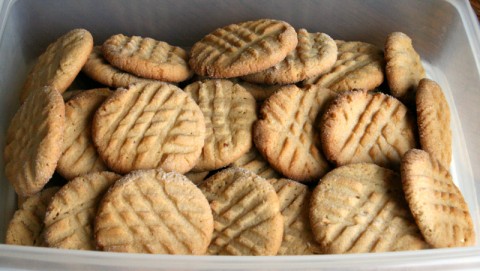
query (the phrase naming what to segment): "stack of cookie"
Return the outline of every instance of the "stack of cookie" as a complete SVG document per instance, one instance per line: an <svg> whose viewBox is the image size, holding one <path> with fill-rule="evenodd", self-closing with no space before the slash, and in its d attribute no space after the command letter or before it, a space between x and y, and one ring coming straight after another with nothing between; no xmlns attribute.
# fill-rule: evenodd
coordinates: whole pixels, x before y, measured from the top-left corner
<svg viewBox="0 0 480 271"><path fill-rule="evenodd" d="M91 33L82 29L73 30L52 43L40 57L29 75L21 94L22 105L11 121L4 151L6 176L23 200L9 225L6 243L76 249L142 253L213 255L292 255L392 251L472 245L474 241L473 225L466 203L448 171L451 158L451 137L448 105L439 85L425 77L424 69L409 37L399 32L388 35L384 50L366 42L334 40L325 33L312 33L279 20L263 19L229 25L213 31L194 44L190 51L147 37L115 35L94 48ZM102 86L87 90L66 91L81 71ZM51 187L50 181L55 171L68 181L61 187Z"/></svg>

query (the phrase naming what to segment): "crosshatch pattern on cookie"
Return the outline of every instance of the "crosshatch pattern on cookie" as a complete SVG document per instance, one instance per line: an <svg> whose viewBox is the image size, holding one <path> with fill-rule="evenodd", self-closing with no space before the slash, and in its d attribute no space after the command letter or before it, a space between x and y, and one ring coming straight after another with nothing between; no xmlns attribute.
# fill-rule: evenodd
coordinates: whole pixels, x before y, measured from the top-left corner
<svg viewBox="0 0 480 271"><path fill-rule="evenodd" d="M192 47L189 63L195 72L200 75L209 76L216 78L229 78L253 73L271 67L285 58L288 52L294 49L298 42L297 35L293 27L285 22L275 20L263 19L261 20L251 21L234 24L216 30L206 36Z"/></svg>
<svg viewBox="0 0 480 271"><path fill-rule="evenodd" d="M383 71L385 64L383 53L381 49L371 44L362 42L342 41L337 40L338 54L337 60L330 71L326 73L306 79L303 83L304 85L317 84L321 86L337 92L352 90L357 88L362 89L373 90L382 83L384 79L384 75Z"/></svg>
<svg viewBox="0 0 480 271"><path fill-rule="evenodd" d="M128 89L118 90L98 109L93 122L93 138L99 153L109 168L120 173L127 173L135 169L161 168L167 171L187 172L195 165L204 145L205 129L204 117L200 109L191 97L175 86L162 83L139 83L131 85Z"/></svg>
<svg viewBox="0 0 480 271"><path fill-rule="evenodd" d="M207 253L211 255L276 255L280 247L283 234L283 219L281 215L278 198L274 189L266 180L251 172L240 168L228 168L207 179L199 186L207 198L212 209L215 225L213 236Z"/></svg>
<svg viewBox="0 0 480 271"><path fill-rule="evenodd" d="M125 176L117 182L107 193L100 204L95 223L95 230L96 242L100 249L107 251L164 254L186 254L201 255L205 253L212 236L213 226L213 217L207 200L200 190L189 180L184 176L175 172L166 173L160 170L140 170Z"/></svg>
<svg viewBox="0 0 480 271"><path fill-rule="evenodd" d="M249 150L252 145L252 128L253 122L257 119L256 110L256 102L252 95L248 92L240 85L227 80L218 79L216 80L206 80L194 82L185 88L185 92L192 97L194 101L198 104L205 118L205 141L201 156L195 167L195 171L205 171L217 169L227 166Z"/></svg>
<svg viewBox="0 0 480 271"><path fill-rule="evenodd" d="M469 212L468 206L461 192L454 183L451 175L447 169L436 159L431 157L427 152L417 149L413 149L405 154L402 163L402 179L403 187L407 201L420 229L428 242L435 248L448 247L452 247L471 246L475 244L475 235L472 218Z"/></svg>
<svg viewBox="0 0 480 271"><path fill-rule="evenodd" d="M321 124L321 140L323 149L327 158L338 165L362 162L371 162L389 168L399 168L401 159L405 152L416 146L415 131L415 125L413 117L406 107L397 99L382 93L371 93L361 90L342 93L332 104L324 115Z"/></svg>
<svg viewBox="0 0 480 271"><path fill-rule="evenodd" d="M374 164L360 163L339 167L328 173L313 191L310 209L310 221L314 235L325 253L352 253L393 251L421 249L430 247L424 240L409 210L402 191L400 176L395 172L378 166Z"/></svg>
<svg viewBox="0 0 480 271"><path fill-rule="evenodd" d="M327 161L319 148L320 146L314 126L317 119L318 115L335 96L335 92L316 86L310 86L305 89L301 89L293 85L283 88L270 97L263 105L260 114L260 120L255 123L254 128L254 141L257 148L267 160L271 166L285 176L297 181L316 181L328 171L329 165Z"/></svg>
<svg viewBox="0 0 480 271"><path fill-rule="evenodd" d="M309 215L309 206L311 193L306 185L287 179L268 179L269 183L274 187L279 198L281 214L284 218L284 232L282 244L277 255L301 255L318 254L321 250L315 240L310 226Z"/></svg>

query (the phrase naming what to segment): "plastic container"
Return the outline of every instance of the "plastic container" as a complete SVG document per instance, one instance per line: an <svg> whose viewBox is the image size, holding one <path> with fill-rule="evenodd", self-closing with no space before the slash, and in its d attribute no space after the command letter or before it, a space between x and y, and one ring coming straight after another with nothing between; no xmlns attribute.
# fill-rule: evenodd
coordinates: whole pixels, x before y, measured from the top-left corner
<svg viewBox="0 0 480 271"><path fill-rule="evenodd" d="M275 18L287 21L295 27L324 32L336 39L367 41L382 47L386 37L392 31L402 31L412 37L416 49L423 59L429 77L437 81L446 93L452 111L453 151L452 173L468 204L476 226L477 247L373 254L257 257L183 256L126 254L116 253L73 251L43 248L11 246L0 244L0 269L7 270L181 270L407 270L480 270L480 221L479 217L480 173L480 121L480 34L478 22L467 0L433 1L404 0L400 1L312 0L237 0L225 1L203 0L167 0L163 1L135 0L84 0L80 1L28 0L0 0L0 147L3 153L6 131L9 122L18 107L19 90L33 61L53 40L73 28L82 27L91 31L97 44L101 43L112 34L120 33L153 37L180 46L189 47L204 35L216 28L235 22L260 18ZM6 227L14 211L15 201L14 191L5 179L2 155L0 158L0 243L4 241Z"/></svg>

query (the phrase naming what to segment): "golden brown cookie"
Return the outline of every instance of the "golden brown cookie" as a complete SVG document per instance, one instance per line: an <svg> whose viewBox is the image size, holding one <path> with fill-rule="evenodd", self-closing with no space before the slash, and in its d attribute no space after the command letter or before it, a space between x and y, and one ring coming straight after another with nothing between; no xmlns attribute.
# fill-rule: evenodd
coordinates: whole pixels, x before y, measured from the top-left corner
<svg viewBox="0 0 480 271"><path fill-rule="evenodd" d="M338 53L336 62L330 71L321 75L312 77L304 81L304 85L316 84L334 91L339 92L356 89L356 88L369 90L373 90L383 82L384 78L383 70L385 65L383 53L381 49L369 43L352 41L337 41Z"/></svg>
<svg viewBox="0 0 480 271"><path fill-rule="evenodd" d="M99 172L91 173L75 178L62 187L53 197L46 211L44 222L45 223L44 236L47 246L52 247L69 249L90 250L95 250L96 246L93 234L93 225L97 210L98 205L103 196L110 186L114 184L121 176L111 172L105 171Z"/></svg>
<svg viewBox="0 0 480 271"><path fill-rule="evenodd" d="M287 179L268 179L269 182L275 189L279 198L281 213L284 219L284 231L282 243L277 255L300 255L317 254L320 252L320 248L318 244L315 240L310 226L309 215L309 204L311 193L306 185Z"/></svg>
<svg viewBox="0 0 480 271"><path fill-rule="evenodd" d="M51 187L41 191L34 195L27 198L15 213L7 228L5 243L8 244L30 246L45 246L45 242L42 234L44 227L44 219L47 207L53 195L58 191L59 187Z"/></svg>
<svg viewBox="0 0 480 271"><path fill-rule="evenodd" d="M188 64L188 55L186 51L179 47L171 45L165 42L146 37L133 36L129 37L122 34L118 34L112 36L103 43L102 48L102 53L105 59L111 64L120 69L131 73L140 77L159 80L169 82L180 82L189 78L192 74Z"/></svg>
<svg viewBox="0 0 480 271"><path fill-rule="evenodd" d="M233 161L232 166L234 166L246 169L266 179L275 178L280 178L281 174L275 171L262 156L253 145L250 150L234 162Z"/></svg>
<svg viewBox="0 0 480 271"><path fill-rule="evenodd" d="M161 170L140 170L126 175L111 187L100 204L95 222L95 236L98 248L107 251L164 254L187 254L200 255L205 253L211 239L213 230L213 217L207 200L200 190L189 180L184 176L175 172L167 173Z"/></svg>
<svg viewBox="0 0 480 271"><path fill-rule="evenodd" d="M82 93L85 90L68 90L63 93L62 92L62 96L63 98L65 103L66 103L71 99L78 94Z"/></svg>
<svg viewBox="0 0 480 271"><path fill-rule="evenodd" d="M62 94L73 81L87 60L93 47L93 37L86 29L74 29L65 34L49 45L46 50L38 58L30 72L22 89L20 96L21 102L24 102L28 95L32 92L40 89L45 86L50 86Z"/></svg>
<svg viewBox="0 0 480 271"><path fill-rule="evenodd" d="M50 179L54 172L59 158L62 152L62 147L65 119L65 108L62 96L56 90L47 87L33 91L15 114L9 125L5 142L4 156L5 166L5 175L15 189L16 193L21 196L29 196L39 192Z"/></svg>
<svg viewBox="0 0 480 271"><path fill-rule="evenodd" d="M436 159L430 156L427 152L416 149L412 149L403 156L401 172L403 187L406 199L417 223L421 231L427 242L435 248L472 246L475 245L475 233L472 218L469 212L468 206L461 192L454 183L452 177L447 169Z"/></svg>
<svg viewBox="0 0 480 271"><path fill-rule="evenodd" d="M425 78L419 82L416 94L416 107L418 128L421 148L437 159L447 168L449 168L452 155L452 134L450 126L450 109L442 90L438 84L432 80Z"/></svg>
<svg viewBox="0 0 480 271"><path fill-rule="evenodd" d="M110 169L119 173L127 173L136 169L162 168L166 171L176 171L182 173L188 172L196 163L201 153L205 138L205 121L201 110L190 96L174 85L162 83L137 83L131 85L126 89L117 90L101 105L94 117L92 128L93 140L101 157Z"/></svg>
<svg viewBox="0 0 480 271"><path fill-rule="evenodd" d="M84 73L94 80L98 82L107 86L116 88L121 87L128 87L130 84L138 82L145 82L150 81L150 79L142 78L137 76L121 70L110 64L102 55L101 46L95 46L82 69L83 73Z"/></svg>
<svg viewBox="0 0 480 271"><path fill-rule="evenodd" d="M242 22L237 24L232 24L215 30L194 44L191 50L189 64L196 73L203 76L209 76L215 78L228 78L246 75L266 69L276 64L284 59L290 51L294 50L298 42L297 35L294 28L286 22L269 19L262 19L258 20Z"/></svg>
<svg viewBox="0 0 480 271"><path fill-rule="evenodd" d="M293 180L306 182L311 181L316 181L329 170L329 165L321 151L314 126L318 116L335 96L334 92L316 85L311 85L302 90L294 85L289 85L281 89L267 99L262 106L260 114L261 116L254 126L254 141L257 148L267 160L272 167L285 176Z"/></svg>
<svg viewBox="0 0 480 271"><path fill-rule="evenodd" d="M250 93L246 91L243 87L228 80L220 79L212 80L197 81L184 88L185 92L190 95L199 106L205 118L206 131L205 136L205 142L200 159L195 166L195 171L208 171L218 169L226 166L233 162L248 151L252 145L252 126L257 117L256 114L256 104L255 100Z"/></svg>
<svg viewBox="0 0 480 271"><path fill-rule="evenodd" d="M65 178L69 180L87 173L103 171L108 170L105 164L98 154L91 138L92 121L96 111L99 107L112 93L107 87L100 89L95 89L84 91L74 97L65 104L65 128L62 154L58 162L56 170Z"/></svg>
<svg viewBox="0 0 480 271"><path fill-rule="evenodd" d="M374 93L363 90L355 90L340 94L332 103L324 114L320 125L321 141L325 155L331 161L338 165L362 162L372 162L384 167L398 169L403 155L408 150L416 146L415 131L415 120L405 105L391 96L381 93Z"/></svg>
<svg viewBox="0 0 480 271"><path fill-rule="evenodd" d="M310 221L314 235L325 253L353 253L394 251L424 249L429 247L423 238L410 212L403 193L400 176L392 171L374 164L360 163L343 166L335 169L324 176L312 193L310 207Z"/></svg>
<svg viewBox="0 0 480 271"><path fill-rule="evenodd" d="M214 233L208 251L209 255L276 255L281 245L283 233L283 218L280 212L279 201L274 188L266 180L251 172L240 168L229 168L223 170L204 181L199 187L205 195L213 212L214 224Z"/></svg>
<svg viewBox="0 0 480 271"><path fill-rule="evenodd" d="M303 29L297 30L298 43L295 49L288 53L284 60L269 68L256 73L246 75L242 77L243 80L254 83L260 83L273 85L276 84L287 84L296 83L311 77L327 72L334 65L337 58L337 46L334 40L326 34L322 33L310 33Z"/></svg>
<svg viewBox="0 0 480 271"><path fill-rule="evenodd" d="M406 101L415 101L415 90L420 80L425 77L425 72L420 57L413 47L411 39L405 33L399 32L395 32L388 35L385 45L385 49L386 71L387 81L393 96Z"/></svg>

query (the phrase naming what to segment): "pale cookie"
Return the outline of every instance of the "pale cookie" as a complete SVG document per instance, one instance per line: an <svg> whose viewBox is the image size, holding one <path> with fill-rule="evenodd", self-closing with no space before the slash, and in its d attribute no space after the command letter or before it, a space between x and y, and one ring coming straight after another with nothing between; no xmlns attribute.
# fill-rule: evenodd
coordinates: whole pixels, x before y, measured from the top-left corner
<svg viewBox="0 0 480 271"><path fill-rule="evenodd" d="M47 47L46 51L40 55L30 72L22 89L20 97L22 103L32 91L35 91L45 86L50 86L62 94L73 81L87 60L93 47L93 37L86 29L74 29L59 38Z"/></svg>
<svg viewBox="0 0 480 271"><path fill-rule="evenodd" d="M452 156L452 134L450 126L450 109L442 90L440 86L434 81L424 78L419 82L416 94L416 107L419 136L421 148L437 159L447 168L449 168Z"/></svg>
<svg viewBox="0 0 480 271"><path fill-rule="evenodd" d="M404 192L411 211L421 231L427 242L435 248L472 246L475 245L475 233L471 215L470 215L468 206L461 192L454 183L448 169L443 166L439 161L432 157L426 152L421 150L413 149L406 153L402 161L401 173Z"/></svg>
<svg viewBox="0 0 480 271"><path fill-rule="evenodd" d="M94 142L101 157L111 170L121 173L127 173L136 169L142 169L161 168L166 171L176 171L182 173L188 172L196 163L201 154L205 138L205 121L201 110L190 96L174 85L162 83L138 83L130 85L128 89L120 89L114 92L100 107L95 115L92 126L92 134Z"/></svg>
<svg viewBox="0 0 480 271"><path fill-rule="evenodd" d="M373 164L362 163L343 166L335 169L324 176L312 193L310 207L310 219L312 230L324 253L328 254L377 252L411 250L423 249L429 247L423 238L405 200L399 175L392 171Z"/></svg>
<svg viewBox="0 0 480 271"><path fill-rule="evenodd" d="M112 92L106 88L101 89L96 89L85 91L77 95L65 104L65 128L62 154L58 162L56 171L65 178L69 180L87 173L103 171L108 170L105 164L99 156L93 143L91 136L92 122L94 114L101 104L110 96Z"/></svg>
<svg viewBox="0 0 480 271"><path fill-rule="evenodd" d="M83 73L84 73L94 80L98 82L107 86L116 88L121 87L126 87L133 83L151 81L148 79L139 77L129 73L121 70L115 67L105 60L102 54L101 46L95 46L82 69Z"/></svg>
<svg viewBox="0 0 480 271"><path fill-rule="evenodd" d="M243 81L239 80L237 83L239 84L247 90L254 97L257 102L257 103L261 103L281 88L284 86L282 85L272 85L256 84Z"/></svg>
<svg viewBox="0 0 480 271"><path fill-rule="evenodd" d="M208 171L218 169L226 166L233 162L248 151L252 145L252 126L257 117L256 114L256 102L250 93L246 91L243 87L228 80L217 79L211 80L197 81L184 88L185 92L190 95L199 106L205 118L206 131L205 136L205 142L200 159L195 166L195 171Z"/></svg>
<svg viewBox="0 0 480 271"><path fill-rule="evenodd" d="M193 45L190 54L189 64L196 73L203 76L209 76L215 78L228 78L241 76L257 72L273 66L284 59L290 51L294 50L298 42L297 35L294 28L286 22L268 19L261 19L259 20L242 22L237 24L233 24L217 29L209 34Z"/></svg>
<svg viewBox="0 0 480 271"><path fill-rule="evenodd" d="M45 225L44 236L46 243L49 247L84 250L95 250L96 246L93 234L93 225L97 210L97 206L105 193L121 176L111 172L104 171L83 175L72 180L62 187L53 197L47 209L44 221Z"/></svg>
<svg viewBox="0 0 480 271"><path fill-rule="evenodd" d="M212 239L208 249L208 254L213 255L276 255L281 245L283 234L283 218L280 212L279 200L273 187L266 180L251 172L240 168L229 168L223 170L204 181L200 186L208 201L212 210L214 219L214 230Z"/></svg>
<svg viewBox="0 0 480 271"><path fill-rule="evenodd" d="M413 47L412 45L412 41L406 34L399 32L390 33L387 39L385 45L386 75L389 87L393 96L406 101L415 101L415 90L420 80L425 77L425 72L420 57Z"/></svg>
<svg viewBox="0 0 480 271"><path fill-rule="evenodd" d="M337 46L334 40L326 34L322 33L310 33L303 29L297 30L298 42L296 48L289 53L286 58L272 67L262 71L241 77L246 81L254 83L260 83L273 85L276 84L287 84L296 83L311 77L327 72L335 64L337 57Z"/></svg>
<svg viewBox="0 0 480 271"><path fill-rule="evenodd" d="M329 170L329 165L321 151L316 132L314 126L318 115L321 114L330 101L334 99L335 93L327 89L314 85L301 89L294 85L290 85L281 89L264 102L260 112L261 118L254 124L254 141L257 148L267 160L272 167L285 176L291 179L304 182L316 181Z"/></svg>
<svg viewBox="0 0 480 271"><path fill-rule="evenodd" d="M309 215L309 204L311 193L306 185L286 179L270 179L269 182L275 189L279 198L280 204L280 209L284 219L284 231L282 243L277 255L300 255L317 254L320 252L320 248L318 244L315 240L310 226Z"/></svg>
<svg viewBox="0 0 480 271"><path fill-rule="evenodd" d="M27 198L15 213L7 228L5 243L7 244L29 246L45 246L45 242L42 234L44 227L44 219L47 207L53 195L58 191L59 187L52 187L41 191L34 195Z"/></svg>
<svg viewBox="0 0 480 271"><path fill-rule="evenodd" d="M325 87L337 92L352 90L357 88L369 90L373 90L383 82L384 78L384 57L381 49L371 44L362 42L356 42L336 41L338 49L338 54L336 62L330 71L319 76L315 76L304 81L304 85L315 84Z"/></svg>
<svg viewBox="0 0 480 271"><path fill-rule="evenodd" d="M336 98L323 116L320 126L321 134L321 141L325 155L331 161L338 165L362 162L369 162L393 169L398 169L403 155L408 150L416 146L415 131L415 120L405 105L396 99L386 94L369 92L364 90L356 90L343 93Z"/></svg>
<svg viewBox="0 0 480 271"><path fill-rule="evenodd" d="M213 219L209 204L202 192L189 180L184 176L175 172L167 173L161 170L141 170L131 173L116 182L114 186L110 188L100 204L95 222L95 235L98 248L107 251L143 253L160 254L187 254L200 255L205 254L212 236L213 228Z"/></svg>
<svg viewBox="0 0 480 271"><path fill-rule="evenodd" d="M5 175L15 189L16 193L21 196L29 196L39 192L50 179L54 173L58 160L61 156L65 119L65 108L62 96L56 90L47 87L33 91L21 106L12 119L8 128L5 143L4 155L5 167Z"/></svg>
<svg viewBox="0 0 480 271"><path fill-rule="evenodd" d="M280 178L282 174L280 174L274 170L262 156L253 145L250 150L234 162L233 161L232 166L234 166L246 169L266 179L275 178Z"/></svg>
<svg viewBox="0 0 480 271"><path fill-rule="evenodd" d="M105 59L114 66L122 70L144 78L154 79L169 82L180 82L189 78L192 74L188 64L188 55L186 51L180 47L174 46L162 41L158 41L152 38L135 36L130 37L120 34L112 36L103 43L102 48L102 52Z"/></svg>
<svg viewBox="0 0 480 271"><path fill-rule="evenodd" d="M195 184L198 185L205 180L205 178L209 175L210 171L196 172L191 171L185 174L185 176Z"/></svg>

